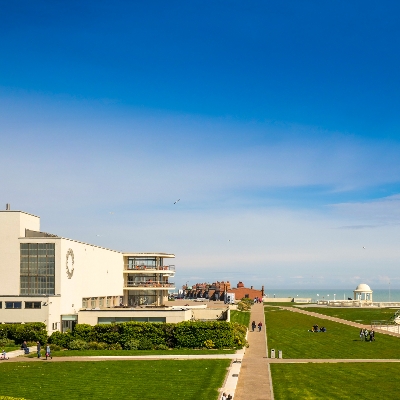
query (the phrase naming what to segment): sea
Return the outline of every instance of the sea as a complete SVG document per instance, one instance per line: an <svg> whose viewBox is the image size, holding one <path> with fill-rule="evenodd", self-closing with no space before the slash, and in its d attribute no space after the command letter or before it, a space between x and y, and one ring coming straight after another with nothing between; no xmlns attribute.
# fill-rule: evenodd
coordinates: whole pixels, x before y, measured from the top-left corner
<svg viewBox="0 0 400 400"><path fill-rule="evenodd" d="M289 298L310 298L314 301L321 300L335 300L354 298L353 291L355 289L270 289L266 288L264 292L267 297L272 298L274 297L279 298L291 297ZM372 300L375 302L400 302L400 289L373 289Z"/></svg>

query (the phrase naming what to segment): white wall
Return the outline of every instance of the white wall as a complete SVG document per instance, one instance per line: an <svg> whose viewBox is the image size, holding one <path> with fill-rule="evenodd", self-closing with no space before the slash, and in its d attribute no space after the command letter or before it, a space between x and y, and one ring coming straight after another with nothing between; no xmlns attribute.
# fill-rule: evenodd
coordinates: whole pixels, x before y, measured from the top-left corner
<svg viewBox="0 0 400 400"><path fill-rule="evenodd" d="M61 305L60 314L69 314L76 313L82 306L82 298L89 297L122 296L123 292L123 258L122 253L86 244L67 239L60 239L60 246L56 246L56 281L60 283ZM66 256L69 249L72 249L74 256L74 271L72 277L68 278L66 266L67 261ZM71 257L69 259L69 269L72 269Z"/></svg>
<svg viewBox="0 0 400 400"><path fill-rule="evenodd" d="M40 231L40 218L30 214L18 211L1 211L0 214L0 295L19 295L20 291L20 246L18 238L25 236L25 229Z"/></svg>

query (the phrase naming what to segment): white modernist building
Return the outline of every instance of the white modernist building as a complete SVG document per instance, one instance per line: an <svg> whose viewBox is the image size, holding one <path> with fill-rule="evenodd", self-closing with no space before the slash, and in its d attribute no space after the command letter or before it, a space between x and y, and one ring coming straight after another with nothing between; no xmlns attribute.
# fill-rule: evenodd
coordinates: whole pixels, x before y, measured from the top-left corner
<svg viewBox="0 0 400 400"><path fill-rule="evenodd" d="M71 329L78 321L80 313L88 318L88 311L95 311L96 319L89 318L95 324L103 321L101 314L105 312L104 322L124 320L152 320L148 315L144 316L142 311L137 317L133 308L149 306L162 306L168 297L168 290L174 289L174 284L168 281L175 273L175 267L164 260L175 258L174 254L156 253L124 253L62 237L40 231L40 217L21 211L11 211L7 205L6 211L0 211L0 323L44 322L49 332L57 330L65 331ZM110 311L121 311L131 306L130 314L117 312L120 317L110 314ZM157 321L169 321L165 318L155 317Z"/></svg>

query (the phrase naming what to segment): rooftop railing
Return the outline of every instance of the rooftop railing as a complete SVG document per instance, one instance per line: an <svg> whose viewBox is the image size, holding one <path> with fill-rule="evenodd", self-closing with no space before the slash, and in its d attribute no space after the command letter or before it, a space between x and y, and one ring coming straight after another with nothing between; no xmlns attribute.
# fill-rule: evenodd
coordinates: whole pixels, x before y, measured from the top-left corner
<svg viewBox="0 0 400 400"><path fill-rule="evenodd" d="M124 284L125 287L139 288L143 287L166 288L170 288L175 287L175 284L170 282L166 283L167 282L129 282L129 281Z"/></svg>
<svg viewBox="0 0 400 400"><path fill-rule="evenodd" d="M133 270L131 271L137 270L156 271L175 271L175 265L159 266L155 266L137 265L133 265L125 264L124 269L127 270Z"/></svg>

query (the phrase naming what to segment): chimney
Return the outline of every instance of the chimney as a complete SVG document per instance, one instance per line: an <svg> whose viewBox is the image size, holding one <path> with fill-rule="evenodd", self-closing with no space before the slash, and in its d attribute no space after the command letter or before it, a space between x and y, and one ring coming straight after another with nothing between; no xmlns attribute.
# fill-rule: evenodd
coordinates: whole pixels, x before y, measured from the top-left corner
<svg viewBox="0 0 400 400"><path fill-rule="evenodd" d="M264 295L264 285L263 285L261 290L262 292L262 298Z"/></svg>
<svg viewBox="0 0 400 400"><path fill-rule="evenodd" d="M10 203L7 203L6 206L6 211L10 211Z"/></svg>
<svg viewBox="0 0 400 400"><path fill-rule="evenodd" d="M253 286L251 286L251 289L253 289Z"/></svg>

